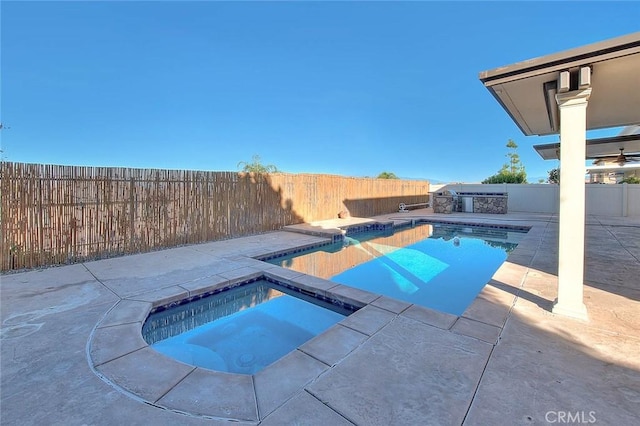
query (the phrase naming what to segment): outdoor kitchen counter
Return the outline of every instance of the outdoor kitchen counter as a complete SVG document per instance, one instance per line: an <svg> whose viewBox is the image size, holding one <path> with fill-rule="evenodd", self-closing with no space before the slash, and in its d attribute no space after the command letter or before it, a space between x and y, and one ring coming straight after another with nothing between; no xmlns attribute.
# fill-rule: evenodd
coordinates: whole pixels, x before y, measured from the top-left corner
<svg viewBox="0 0 640 426"><path fill-rule="evenodd" d="M452 190L445 191L433 194L433 205L434 213L442 213L449 214L453 212L485 213L494 214L507 214L508 193L502 193L456 192Z"/></svg>

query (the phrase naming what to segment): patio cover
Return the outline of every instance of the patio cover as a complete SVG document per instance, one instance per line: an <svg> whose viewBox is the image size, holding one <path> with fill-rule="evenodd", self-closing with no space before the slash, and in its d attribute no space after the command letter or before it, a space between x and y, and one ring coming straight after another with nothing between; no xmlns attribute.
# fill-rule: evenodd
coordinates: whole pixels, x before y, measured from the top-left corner
<svg viewBox="0 0 640 426"><path fill-rule="evenodd" d="M560 180L559 236L558 257L558 296L553 308L554 313L587 320L587 314L583 299L585 211L585 196L584 179L587 150L586 131L603 128L619 127L640 124L640 32L482 72L478 75L481 81L526 136L559 134ZM599 148L613 149L615 145L602 143ZM607 155L617 154L617 146L615 151L603 151Z"/></svg>
<svg viewBox="0 0 640 426"><path fill-rule="evenodd" d="M558 83L560 72L566 70L576 74L582 66L591 68L591 82L592 91L587 112L586 130L632 125L640 123L640 32L616 38L486 71L480 72L480 80L511 117L525 135L547 135L559 133L559 116L558 107L554 98L559 91Z"/></svg>
<svg viewBox="0 0 640 426"><path fill-rule="evenodd" d="M586 140L586 159L595 159L603 156L614 155L619 155L621 147L626 155L632 155L640 153L640 134L633 134L631 135L620 135L612 137ZM534 149L538 152L541 157L546 160L554 160L559 159L560 142L547 144L534 145Z"/></svg>

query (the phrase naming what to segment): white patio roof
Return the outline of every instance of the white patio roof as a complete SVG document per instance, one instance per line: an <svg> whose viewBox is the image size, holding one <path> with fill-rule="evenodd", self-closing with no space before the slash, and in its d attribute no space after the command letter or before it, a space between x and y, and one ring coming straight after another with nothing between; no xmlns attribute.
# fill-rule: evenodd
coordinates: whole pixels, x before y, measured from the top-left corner
<svg viewBox="0 0 640 426"><path fill-rule="evenodd" d="M595 159L603 156L612 155L616 155L620 153L620 149L624 149L624 155L632 155L640 153L640 135L624 135L607 138L593 139L586 141L586 155L585 159ZM560 142L547 144L534 145L534 148L544 160L548 160L559 159Z"/></svg>
<svg viewBox="0 0 640 426"><path fill-rule="evenodd" d="M581 67L591 67L590 85L593 89L589 102L586 130L640 124L640 32L616 38L486 71L479 73L480 80L507 112L525 135L546 135L559 133L559 115L555 95L558 91L558 81L561 71L568 70L572 73L578 73Z"/></svg>

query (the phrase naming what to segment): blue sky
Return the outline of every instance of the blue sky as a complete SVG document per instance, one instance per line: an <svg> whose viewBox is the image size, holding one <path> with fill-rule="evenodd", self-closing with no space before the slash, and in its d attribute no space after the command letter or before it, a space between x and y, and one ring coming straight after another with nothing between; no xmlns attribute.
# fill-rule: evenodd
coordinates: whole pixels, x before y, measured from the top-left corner
<svg viewBox="0 0 640 426"><path fill-rule="evenodd" d="M557 137L525 137L479 81L478 72L639 31L640 2L151 2L17 2L1 1L1 120L3 157L9 161L77 165L237 171L239 161L250 161L254 154L285 172L372 176L388 170L401 177L450 182L477 182L495 173L506 160L508 138L515 141L531 182L543 178L558 163L541 159L531 146L556 141ZM591 133L593 138L617 134L618 129Z"/></svg>

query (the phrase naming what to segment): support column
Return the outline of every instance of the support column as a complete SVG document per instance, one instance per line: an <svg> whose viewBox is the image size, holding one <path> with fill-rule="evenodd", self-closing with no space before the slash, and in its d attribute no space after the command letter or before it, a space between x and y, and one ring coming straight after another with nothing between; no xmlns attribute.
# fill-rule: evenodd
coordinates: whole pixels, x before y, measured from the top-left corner
<svg viewBox="0 0 640 426"><path fill-rule="evenodd" d="M558 297L552 311L558 314L586 320L587 312L583 299L584 260L585 246L585 171L586 137L586 110L591 92L591 88L557 93L556 98L560 112L560 183L558 277Z"/></svg>

